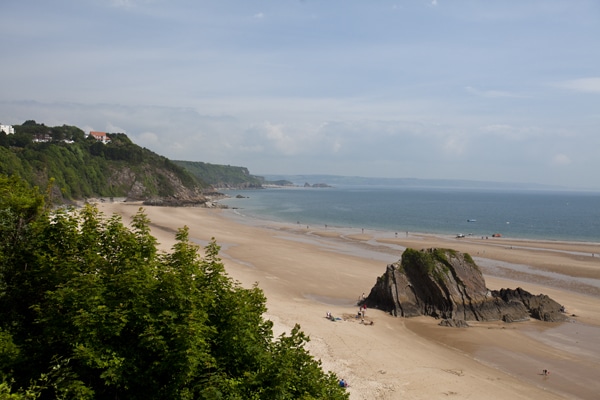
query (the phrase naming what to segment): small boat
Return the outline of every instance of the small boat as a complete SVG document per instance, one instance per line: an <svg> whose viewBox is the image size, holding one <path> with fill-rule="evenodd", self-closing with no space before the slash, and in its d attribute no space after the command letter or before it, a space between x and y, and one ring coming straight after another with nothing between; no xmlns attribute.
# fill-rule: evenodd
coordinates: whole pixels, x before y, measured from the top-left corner
<svg viewBox="0 0 600 400"><path fill-rule="evenodd" d="M474 219L468 219L467 222L475 222L478 220Z"/></svg>

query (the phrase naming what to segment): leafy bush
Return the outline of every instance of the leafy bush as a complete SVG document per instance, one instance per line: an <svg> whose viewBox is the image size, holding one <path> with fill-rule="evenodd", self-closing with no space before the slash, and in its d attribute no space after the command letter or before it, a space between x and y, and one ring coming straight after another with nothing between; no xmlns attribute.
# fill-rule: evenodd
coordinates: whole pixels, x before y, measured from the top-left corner
<svg viewBox="0 0 600 400"><path fill-rule="evenodd" d="M0 356L0 397L12 399L306 399L346 399L348 395L338 386L335 375L323 372L320 363L303 348L308 339L297 326L289 333L274 339L271 322L263 319L266 301L259 287L244 288L227 276L218 254L220 248L213 239L200 257L197 246L189 240L187 227L180 229L170 253L157 252L156 240L150 233L150 222L141 208L128 229L117 215L107 217L90 205L80 210L66 209L51 211L42 195L19 179L0 176Z"/></svg>

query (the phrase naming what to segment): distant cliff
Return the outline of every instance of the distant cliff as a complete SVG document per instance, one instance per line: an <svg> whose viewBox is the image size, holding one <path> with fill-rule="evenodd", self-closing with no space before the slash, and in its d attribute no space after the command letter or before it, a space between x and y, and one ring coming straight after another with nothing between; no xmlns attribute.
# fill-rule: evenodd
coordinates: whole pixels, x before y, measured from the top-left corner
<svg viewBox="0 0 600 400"><path fill-rule="evenodd" d="M217 188L239 189L260 188L264 182L264 178L250 174L248 169L244 167L225 165L212 164L203 162L199 162L175 160L175 164L185 169L200 181L207 185Z"/></svg>
<svg viewBox="0 0 600 400"><path fill-rule="evenodd" d="M395 316L409 317L425 315L452 321L488 321L501 320L507 322L521 321L533 318L545 321L562 321L566 319L560 304L545 295L534 295L522 289L504 289L493 291L487 289L481 271L469 255L446 249L431 249L418 251L413 249L406 249L400 261L387 266L386 272L379 278L364 302L368 307L377 308L388 312Z"/></svg>
<svg viewBox="0 0 600 400"><path fill-rule="evenodd" d="M321 188L330 188L331 186L325 183L319 183L311 184L307 182L304 185L304 187Z"/></svg>

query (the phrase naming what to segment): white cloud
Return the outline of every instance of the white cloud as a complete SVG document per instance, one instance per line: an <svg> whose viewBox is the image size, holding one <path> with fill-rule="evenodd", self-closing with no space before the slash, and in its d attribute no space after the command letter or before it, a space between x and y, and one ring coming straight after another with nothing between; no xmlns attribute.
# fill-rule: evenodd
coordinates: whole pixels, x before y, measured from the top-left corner
<svg viewBox="0 0 600 400"><path fill-rule="evenodd" d="M333 153L338 153L342 147L342 144L340 140L338 139L336 139L333 141L332 148Z"/></svg>
<svg viewBox="0 0 600 400"><path fill-rule="evenodd" d="M490 133L502 138L507 141L522 141L542 137L545 133L537 127L523 125L515 126L508 124L491 124L482 127L481 130L485 133Z"/></svg>
<svg viewBox="0 0 600 400"><path fill-rule="evenodd" d="M563 154L557 154L553 157L552 162L555 166L556 165L562 166L571 164L571 160L567 155Z"/></svg>
<svg viewBox="0 0 600 400"><path fill-rule="evenodd" d="M596 93L600 93L600 77L592 77L588 78L583 78L565 81L557 84L556 86L570 90L580 92Z"/></svg>
<svg viewBox="0 0 600 400"><path fill-rule="evenodd" d="M134 4L134 0L111 0L110 2L113 7L120 8L129 8L133 6Z"/></svg>
<svg viewBox="0 0 600 400"><path fill-rule="evenodd" d="M117 8L130 9L139 6L143 6L152 4L156 0L109 0L109 4L113 7Z"/></svg>
<svg viewBox="0 0 600 400"><path fill-rule="evenodd" d="M443 148L445 153L452 156L460 156L464 154L466 147L466 142L463 138L456 136L451 136L446 139Z"/></svg>
<svg viewBox="0 0 600 400"><path fill-rule="evenodd" d="M277 150L286 155L290 155L295 154L300 151L300 145L294 137L286 131L284 124L277 124L269 121L266 121L257 127L262 133L263 137Z"/></svg>
<svg viewBox="0 0 600 400"><path fill-rule="evenodd" d="M482 90L469 86L465 87L465 89L468 93L476 96L488 98L521 98L525 96L518 94L506 91L496 90Z"/></svg>
<svg viewBox="0 0 600 400"><path fill-rule="evenodd" d="M115 125L110 122L107 122L106 127L106 132L113 133L127 133L125 128L120 127Z"/></svg>
<svg viewBox="0 0 600 400"><path fill-rule="evenodd" d="M139 136L139 137L144 143L156 145L160 143L158 135L152 132L142 132Z"/></svg>
<svg viewBox="0 0 600 400"><path fill-rule="evenodd" d="M264 124L264 125L266 136L269 139L277 142L281 142L285 140L286 138L283 132L283 125L279 124L274 124L268 121L267 120Z"/></svg>
<svg viewBox="0 0 600 400"><path fill-rule="evenodd" d="M493 124L491 125L485 126L483 129L488 132L501 133L499 134L509 133L513 132L515 128L510 125L504 124Z"/></svg>

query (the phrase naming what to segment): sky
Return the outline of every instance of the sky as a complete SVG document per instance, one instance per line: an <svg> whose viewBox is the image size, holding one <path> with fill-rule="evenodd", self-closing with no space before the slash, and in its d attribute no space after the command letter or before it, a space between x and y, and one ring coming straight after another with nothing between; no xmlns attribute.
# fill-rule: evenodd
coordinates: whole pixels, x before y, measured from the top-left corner
<svg viewBox="0 0 600 400"><path fill-rule="evenodd" d="M600 2L595 0L370 0L52 0L1 0L0 5L0 124L21 124L28 119L51 126L67 124L90 130L125 133L137 144L173 160L186 160L247 167L252 174L329 174L346 176L470 180L543 184L600 190Z"/></svg>

